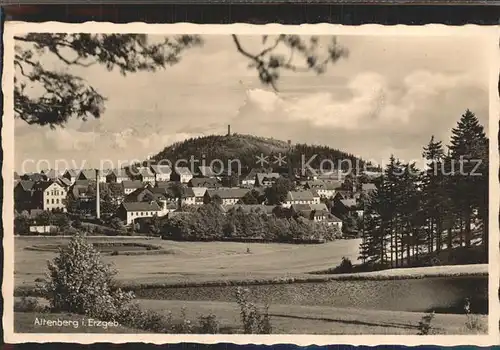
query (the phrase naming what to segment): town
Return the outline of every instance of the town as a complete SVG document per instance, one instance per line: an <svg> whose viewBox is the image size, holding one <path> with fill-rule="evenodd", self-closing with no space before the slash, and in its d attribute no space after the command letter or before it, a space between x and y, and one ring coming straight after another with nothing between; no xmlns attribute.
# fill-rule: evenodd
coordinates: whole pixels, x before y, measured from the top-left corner
<svg viewBox="0 0 500 350"><path fill-rule="evenodd" d="M354 176L340 170L324 172L317 170L301 174L300 169L292 169L292 176L289 169L253 168L241 177L233 174L219 175L220 171L208 166L199 166L194 169L164 165L137 165L118 169L67 169L63 171L43 170L39 173L14 174L15 217L23 216L30 224L21 226L32 233L54 232L60 229L56 224L43 221L44 212L60 213L84 221L108 223L115 222L114 227L122 227L145 232L139 227L148 227L149 219L154 217L169 218L181 212L210 203L217 203L223 213L237 208L247 212L263 211L267 215L284 215L289 218L299 217L337 229L338 235L357 236L363 212L363 195L375 190L375 184L371 182L377 172L369 172L369 176ZM29 232L15 232L20 234Z"/></svg>

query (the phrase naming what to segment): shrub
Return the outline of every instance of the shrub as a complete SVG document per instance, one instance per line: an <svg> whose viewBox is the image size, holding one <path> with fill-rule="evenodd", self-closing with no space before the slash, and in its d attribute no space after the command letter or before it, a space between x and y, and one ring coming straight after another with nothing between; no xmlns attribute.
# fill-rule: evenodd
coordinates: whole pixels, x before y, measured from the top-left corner
<svg viewBox="0 0 500 350"><path fill-rule="evenodd" d="M211 314L210 314L206 316L200 316L199 321L199 333L202 334L218 334L220 331L220 324L217 319L215 315Z"/></svg>
<svg viewBox="0 0 500 350"><path fill-rule="evenodd" d="M23 296L20 300L15 302L14 305L14 312L43 312L47 311L47 308L40 304L38 300L39 299L28 297Z"/></svg>
<svg viewBox="0 0 500 350"><path fill-rule="evenodd" d="M60 249L59 255L48 263L48 271L46 281L36 286L42 296L49 300L50 308L54 311L61 311L87 315L104 320L115 320L121 309L129 303L134 297L133 292L123 292L122 290L113 288L114 283L113 278L116 272L111 266L102 262L100 254L81 234L72 237L67 247Z"/></svg>
<svg viewBox="0 0 500 350"><path fill-rule="evenodd" d="M464 309L466 316L465 328L469 331L477 333L487 333L488 329L487 330L487 326L480 317L471 313L470 308L470 303L469 299L466 299L464 307Z"/></svg>
<svg viewBox="0 0 500 350"><path fill-rule="evenodd" d="M117 320L120 324L128 326L132 328L144 330L159 333L170 333L172 329L172 319L170 314L164 315L152 310L143 310L135 303L131 303L121 309L118 315Z"/></svg>
<svg viewBox="0 0 500 350"><path fill-rule="evenodd" d="M427 314L423 316L418 325L418 329L419 329L418 335L427 335L432 334L432 322L435 316L434 310L433 312Z"/></svg>
<svg viewBox="0 0 500 350"><path fill-rule="evenodd" d="M119 255L119 251L117 250L113 250L115 251L112 251L110 255L115 256Z"/></svg>
<svg viewBox="0 0 500 350"><path fill-rule="evenodd" d="M174 333L179 334L188 334L193 333L194 327L193 323L186 317L186 312L185 308L182 308L181 314L180 321L179 323L173 325L172 329Z"/></svg>
<svg viewBox="0 0 500 350"><path fill-rule="evenodd" d="M268 305L265 306L264 311L259 310L255 303L250 300L250 290L238 287L236 294L236 299L240 309L240 314L243 325L244 334L271 334L272 330L268 309Z"/></svg>
<svg viewBox="0 0 500 350"><path fill-rule="evenodd" d="M334 272L337 273L348 273L353 272L353 266L351 261L349 258L343 257L341 263L335 268Z"/></svg>

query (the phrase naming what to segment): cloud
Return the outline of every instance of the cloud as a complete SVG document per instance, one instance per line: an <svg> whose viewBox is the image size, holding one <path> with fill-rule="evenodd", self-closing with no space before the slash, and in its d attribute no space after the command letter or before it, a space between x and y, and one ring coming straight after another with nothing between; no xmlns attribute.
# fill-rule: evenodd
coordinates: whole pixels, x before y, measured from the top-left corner
<svg viewBox="0 0 500 350"><path fill-rule="evenodd" d="M251 118L260 122L265 123L271 120L278 120L285 123L305 121L314 127L344 130L375 130L384 129L393 130L409 126L414 127L420 124L415 113L425 105L432 106L435 99L449 92L467 86L471 86L467 76L438 73L427 71L414 71L395 84L389 83L385 77L374 72L362 72L352 78L346 85L349 94L341 98L329 91L304 94L290 97L285 94L278 94L272 91L259 89L247 90L246 101L240 109L237 119Z"/></svg>

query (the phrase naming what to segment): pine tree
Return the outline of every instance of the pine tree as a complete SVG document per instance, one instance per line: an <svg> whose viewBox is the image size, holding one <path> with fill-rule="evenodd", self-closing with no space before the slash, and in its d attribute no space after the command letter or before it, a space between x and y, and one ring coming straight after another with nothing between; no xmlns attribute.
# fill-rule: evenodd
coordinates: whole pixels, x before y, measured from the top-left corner
<svg viewBox="0 0 500 350"><path fill-rule="evenodd" d="M452 129L451 143L449 147L453 181L449 182L452 186L451 191L454 203L459 213L463 219L465 234L465 244L468 248L471 244L472 234L471 229L473 217L477 213L483 222L483 241L487 247L488 224L488 140L485 134L483 126L479 122L476 116L468 109L458 122L456 127Z"/></svg>

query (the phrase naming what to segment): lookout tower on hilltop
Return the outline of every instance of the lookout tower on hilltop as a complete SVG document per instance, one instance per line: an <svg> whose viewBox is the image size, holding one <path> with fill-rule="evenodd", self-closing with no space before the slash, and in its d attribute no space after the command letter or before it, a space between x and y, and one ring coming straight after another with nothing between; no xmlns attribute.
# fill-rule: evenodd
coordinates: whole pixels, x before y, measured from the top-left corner
<svg viewBox="0 0 500 350"><path fill-rule="evenodd" d="M231 136L231 128L230 124L228 124L227 129L227 136Z"/></svg>

